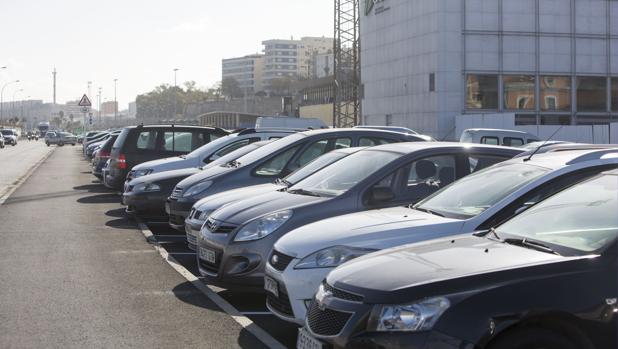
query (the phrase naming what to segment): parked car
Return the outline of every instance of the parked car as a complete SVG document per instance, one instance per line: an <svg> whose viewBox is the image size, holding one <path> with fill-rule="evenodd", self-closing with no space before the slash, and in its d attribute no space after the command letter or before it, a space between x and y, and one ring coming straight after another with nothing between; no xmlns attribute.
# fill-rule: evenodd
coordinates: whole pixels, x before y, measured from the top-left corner
<svg viewBox="0 0 618 349"><path fill-rule="evenodd" d="M4 140L5 145L9 145L16 146L18 142L18 139L17 134L14 130L10 129L0 129L0 133L2 136Z"/></svg>
<svg viewBox="0 0 618 349"><path fill-rule="evenodd" d="M231 166L213 168L188 178L178 184L169 198L166 210L170 217L169 225L179 231L185 232L184 223L193 205L199 200L205 197L229 190L253 185L269 183L278 178L283 178L323 154L339 148L374 145L397 142L410 141L423 141L417 136L387 131L352 129L331 129L302 132L295 134L274 142L241 158Z"/></svg>
<svg viewBox="0 0 618 349"><path fill-rule="evenodd" d="M275 315L285 320L302 324L310 300L329 271L349 260L371 252L425 240L473 232L495 226L544 198L608 169L618 167L618 148L605 150L560 152L537 155L527 162L525 158L516 158L496 165L463 178L413 206L368 211L349 214L327 219L303 226L289 233L276 242L266 270L267 278L265 284L268 290L267 305Z"/></svg>
<svg viewBox="0 0 618 349"><path fill-rule="evenodd" d="M460 142L465 143L487 144L494 145L512 146L514 147L523 146L529 143L541 141L537 136L536 136L526 132L513 130L493 129L486 129L479 128L475 129L468 129L462 132Z"/></svg>
<svg viewBox="0 0 618 349"><path fill-rule="evenodd" d="M254 151L271 142L267 140L246 145L200 168L187 168L162 172L139 177L130 181L125 184L124 191L122 195L122 204L127 207L127 212L133 214L140 215L145 214L161 216L165 216L165 204L167 199L171 194L176 184L187 177L216 166L226 166L230 163L247 154Z"/></svg>
<svg viewBox="0 0 618 349"><path fill-rule="evenodd" d="M359 147L354 148L344 148L334 150L321 156L282 179L277 179L270 183L256 185L235 189L212 195L200 200L192 207L191 211L185 221L185 228L188 245L190 249L196 250L197 246L197 240L201 229L210 214L225 205L247 198L256 196L267 193L284 190L297 183L325 167L330 165L356 152L365 148Z"/></svg>
<svg viewBox="0 0 618 349"><path fill-rule="evenodd" d="M83 154L85 158L88 158L88 148L91 144L101 142L110 136L109 135L114 131L106 131L104 132L100 132L95 134L90 137L85 138L83 142L82 141L82 146Z"/></svg>
<svg viewBox="0 0 618 349"><path fill-rule="evenodd" d="M0 133L0 149L3 149L5 146L4 136Z"/></svg>
<svg viewBox="0 0 618 349"><path fill-rule="evenodd" d="M246 289L250 287L263 291L265 265L275 242L290 231L316 221L348 213L415 203L434 192L469 174L473 167L475 172L493 164L507 160L520 153L519 149L494 146L471 146L458 143L418 142L391 144L368 148L357 152L311 175L283 191L275 191L228 204L212 213L202 228L198 241L198 265L200 273L209 283L229 289Z"/></svg>
<svg viewBox="0 0 618 349"><path fill-rule="evenodd" d="M70 144L74 147L77 143L77 138L70 133L66 132L52 131L48 131L45 136L45 142L47 146L53 145L62 146L66 144Z"/></svg>
<svg viewBox="0 0 618 349"><path fill-rule="evenodd" d="M86 147L85 156L88 160L94 158L96 152L104 146L109 139L113 137L117 139L121 131L113 131L108 133L101 137L91 141Z"/></svg>
<svg viewBox="0 0 618 349"><path fill-rule="evenodd" d="M600 174L551 196L504 223L473 235L465 235L395 248L356 259L332 271L319 289L308 313L305 328L299 333L298 348L320 348L323 342L341 348L482 348L499 349L526 348L568 349L617 347L618 243L618 170Z"/></svg>
<svg viewBox="0 0 618 349"><path fill-rule="evenodd" d="M151 125L147 126L141 126L125 127L112 147L111 158L108 176L104 181L105 185L113 189L122 189L125 180L129 171L134 167L145 162L157 159L183 155L187 154L204 145L229 134L229 132L221 129L212 127Z"/></svg>
<svg viewBox="0 0 618 349"><path fill-rule="evenodd" d="M370 129L375 129L392 131L397 132L417 135L421 136L426 137L426 140L430 141L434 141L436 140L431 137L426 135L423 135L411 129L405 127L393 126L378 126L366 125L362 125L360 126L356 126L353 128Z"/></svg>
<svg viewBox="0 0 618 349"><path fill-rule="evenodd" d="M114 143L118 136L118 134L112 134L95 153L93 159L92 168L92 172L95 177L102 179L103 175L102 170L105 164L109 160L111 153L111 149Z"/></svg>
<svg viewBox="0 0 618 349"><path fill-rule="evenodd" d="M272 139L278 139L297 132L291 129L246 129L215 140L201 147L186 155L179 156L149 161L135 166L129 173L127 177L127 181L143 176L166 171L190 168L195 168L202 167L231 152L244 146L255 142Z"/></svg>

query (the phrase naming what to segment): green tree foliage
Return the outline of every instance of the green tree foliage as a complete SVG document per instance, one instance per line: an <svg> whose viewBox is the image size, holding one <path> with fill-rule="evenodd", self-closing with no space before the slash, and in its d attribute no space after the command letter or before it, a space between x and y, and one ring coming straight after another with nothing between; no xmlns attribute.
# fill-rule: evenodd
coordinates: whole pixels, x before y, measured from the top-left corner
<svg viewBox="0 0 618 349"><path fill-rule="evenodd" d="M136 100L137 108L137 117L142 118L164 120L172 119L184 114L185 106L189 104L200 103L220 97L220 91L217 87L206 90L197 89L195 81L188 81L182 86L175 87L165 84L156 87L153 91L137 96Z"/></svg>
<svg viewBox="0 0 618 349"><path fill-rule="evenodd" d="M238 98L243 96L244 92L240 86L239 82L236 79L232 78L225 78L221 83L221 90L223 95L227 97L234 98Z"/></svg>

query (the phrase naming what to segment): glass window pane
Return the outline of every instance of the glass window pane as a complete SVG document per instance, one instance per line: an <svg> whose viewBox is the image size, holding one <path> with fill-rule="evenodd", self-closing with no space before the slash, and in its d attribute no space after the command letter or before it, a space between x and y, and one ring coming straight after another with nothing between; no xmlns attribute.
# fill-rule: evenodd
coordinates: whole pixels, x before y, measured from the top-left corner
<svg viewBox="0 0 618 349"><path fill-rule="evenodd" d="M505 109L518 110L535 110L535 76L519 75L515 76L504 76L503 80L504 86L504 105Z"/></svg>
<svg viewBox="0 0 618 349"><path fill-rule="evenodd" d="M606 111L606 78L602 77L577 77L577 111Z"/></svg>
<svg viewBox="0 0 618 349"><path fill-rule="evenodd" d="M481 144L496 145L500 145L499 139L497 137L493 137L485 136L481 138L480 142Z"/></svg>
<svg viewBox="0 0 618 349"><path fill-rule="evenodd" d="M156 141L157 131L144 131L146 132L141 132L138 136L137 142L136 145L137 149L146 150L152 150L156 149Z"/></svg>
<svg viewBox="0 0 618 349"><path fill-rule="evenodd" d="M294 147L276 156L261 166L255 171L256 175L261 176L278 176L282 171L287 164L294 155L298 149L298 147Z"/></svg>
<svg viewBox="0 0 618 349"><path fill-rule="evenodd" d="M570 125L571 123L571 115L541 115L541 125Z"/></svg>
<svg viewBox="0 0 618 349"><path fill-rule="evenodd" d="M352 140L349 138L340 138L335 141L335 145L334 149L348 148L351 147Z"/></svg>
<svg viewBox="0 0 618 349"><path fill-rule="evenodd" d="M504 137L503 141L503 145L506 146L515 147L519 147L524 145L524 141L522 138Z"/></svg>
<svg viewBox="0 0 618 349"><path fill-rule="evenodd" d="M361 137L359 141L359 147L369 147L387 144L393 143L397 142L395 140L379 138L371 138Z"/></svg>
<svg viewBox="0 0 618 349"><path fill-rule="evenodd" d="M548 111L571 111L571 81L570 77L556 76L542 76L540 80L541 110Z"/></svg>
<svg viewBox="0 0 618 349"><path fill-rule="evenodd" d="M466 105L467 109L498 109L498 80L497 75L467 75L467 96Z"/></svg>
<svg viewBox="0 0 618 349"><path fill-rule="evenodd" d="M190 132L174 132L176 133L168 132L164 132L164 150L167 151L182 152L187 153L192 150L192 144L193 134Z"/></svg>
<svg viewBox="0 0 618 349"><path fill-rule="evenodd" d="M302 167L320 156L326 152L329 140L325 139L314 143L307 148L300 156L296 162L300 168Z"/></svg>
<svg viewBox="0 0 618 349"><path fill-rule="evenodd" d="M612 78L612 111L618 111L618 78Z"/></svg>
<svg viewBox="0 0 618 349"><path fill-rule="evenodd" d="M612 121L612 117L609 115L578 115L577 118L577 125L603 125L610 124Z"/></svg>

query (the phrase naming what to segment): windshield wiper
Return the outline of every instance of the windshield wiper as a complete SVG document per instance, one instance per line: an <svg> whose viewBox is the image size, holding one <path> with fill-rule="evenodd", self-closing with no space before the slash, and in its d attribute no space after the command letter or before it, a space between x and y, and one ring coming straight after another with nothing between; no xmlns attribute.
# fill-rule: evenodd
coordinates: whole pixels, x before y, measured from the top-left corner
<svg viewBox="0 0 618 349"><path fill-rule="evenodd" d="M505 243L532 249L543 252L557 255L561 255L550 247L542 243L535 241L531 241L525 238L507 238L501 241Z"/></svg>
<svg viewBox="0 0 618 349"><path fill-rule="evenodd" d="M296 189L294 190L287 191L289 192L287 193L296 194L309 196L320 197L322 196L318 194L307 190L301 189Z"/></svg>
<svg viewBox="0 0 618 349"><path fill-rule="evenodd" d="M418 207L410 207L413 209L423 212L438 216L443 217L445 217L445 215L429 209Z"/></svg>
<svg viewBox="0 0 618 349"><path fill-rule="evenodd" d="M281 178L277 178L274 183L278 185L282 185L288 187L292 184L290 182L286 180Z"/></svg>
<svg viewBox="0 0 618 349"><path fill-rule="evenodd" d="M235 160L233 161L232 161L226 164L226 167L230 167L239 168L241 165L241 163Z"/></svg>

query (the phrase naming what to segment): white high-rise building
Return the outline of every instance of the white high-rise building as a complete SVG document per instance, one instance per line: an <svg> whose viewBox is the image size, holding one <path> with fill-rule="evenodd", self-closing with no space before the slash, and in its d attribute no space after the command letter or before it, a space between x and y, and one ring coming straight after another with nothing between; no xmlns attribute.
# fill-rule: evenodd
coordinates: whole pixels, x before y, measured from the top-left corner
<svg viewBox="0 0 618 349"><path fill-rule="evenodd" d="M441 139L455 139L460 136L454 133L456 120L467 115L514 115L514 126L573 125L600 125L618 121L618 1L609 0L366 0L361 12L361 58L363 93L362 110L365 124L385 124L405 126Z"/></svg>
<svg viewBox="0 0 618 349"><path fill-rule="evenodd" d="M264 67L264 55L256 54L241 57L226 59L222 59L222 81L228 78L232 78L239 82L239 87L248 94L253 94L262 90L263 89L262 78Z"/></svg>

